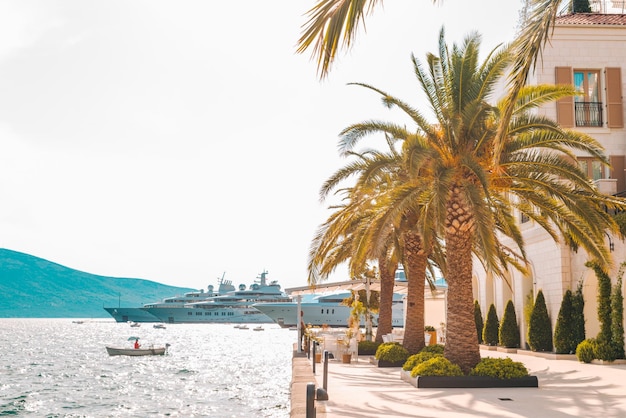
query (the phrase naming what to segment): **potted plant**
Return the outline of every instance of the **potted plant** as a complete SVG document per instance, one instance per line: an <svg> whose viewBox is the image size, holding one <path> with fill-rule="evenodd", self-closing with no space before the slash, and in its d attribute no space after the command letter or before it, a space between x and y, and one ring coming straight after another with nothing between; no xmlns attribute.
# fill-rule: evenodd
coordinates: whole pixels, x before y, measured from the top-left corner
<svg viewBox="0 0 626 418"><path fill-rule="evenodd" d="M353 337L354 333L352 329L353 328L348 328L345 333L345 338L342 340L340 340L340 343L343 348L342 353L342 363L346 363L346 364L351 362L351 355L350 348L351 340Z"/></svg>
<svg viewBox="0 0 626 418"><path fill-rule="evenodd" d="M424 327L425 335L426 345L433 345L437 344L437 335L436 330L433 326L427 325Z"/></svg>

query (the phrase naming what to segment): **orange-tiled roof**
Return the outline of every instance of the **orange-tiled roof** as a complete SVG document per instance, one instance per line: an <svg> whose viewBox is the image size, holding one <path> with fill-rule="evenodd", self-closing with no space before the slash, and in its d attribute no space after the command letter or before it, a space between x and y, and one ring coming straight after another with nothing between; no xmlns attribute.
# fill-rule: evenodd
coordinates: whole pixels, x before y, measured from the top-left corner
<svg viewBox="0 0 626 418"><path fill-rule="evenodd" d="M590 13L576 13L559 16L556 19L556 24L593 25L626 25L626 14L612 14Z"/></svg>

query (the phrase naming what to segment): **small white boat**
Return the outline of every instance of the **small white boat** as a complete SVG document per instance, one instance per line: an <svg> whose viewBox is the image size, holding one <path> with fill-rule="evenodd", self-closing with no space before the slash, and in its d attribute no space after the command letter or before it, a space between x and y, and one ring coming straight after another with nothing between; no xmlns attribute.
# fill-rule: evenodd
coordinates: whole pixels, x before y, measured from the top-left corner
<svg viewBox="0 0 626 418"><path fill-rule="evenodd" d="M170 345L166 343L165 347L160 347L138 348L139 349L131 348L119 348L106 346L106 349L110 357L111 356L121 355L130 356L137 356L160 355L164 355Z"/></svg>
<svg viewBox="0 0 626 418"><path fill-rule="evenodd" d="M254 328L252 329L255 331L264 331L264 330L263 326L260 325Z"/></svg>
<svg viewBox="0 0 626 418"><path fill-rule="evenodd" d="M132 327L140 327L140 324L136 322L130 321L128 321L128 322L131 328Z"/></svg>
<svg viewBox="0 0 626 418"><path fill-rule="evenodd" d="M234 328L238 329L239 327L240 329L241 325L237 324L233 326L235 327Z"/></svg>
<svg viewBox="0 0 626 418"><path fill-rule="evenodd" d="M160 324L155 324L154 323L153 328L158 329L166 329L166 326L164 324L158 323Z"/></svg>
<svg viewBox="0 0 626 418"><path fill-rule="evenodd" d="M245 329L245 330L249 329L247 325L243 324L245 325L241 325L237 328L240 329Z"/></svg>

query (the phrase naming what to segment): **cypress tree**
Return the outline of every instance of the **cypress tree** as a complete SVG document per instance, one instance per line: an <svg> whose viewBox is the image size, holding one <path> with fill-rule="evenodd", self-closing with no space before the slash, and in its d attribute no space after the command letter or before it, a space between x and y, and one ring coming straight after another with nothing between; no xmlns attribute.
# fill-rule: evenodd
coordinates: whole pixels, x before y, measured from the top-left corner
<svg viewBox="0 0 626 418"><path fill-rule="evenodd" d="M557 354L570 354L574 353L578 344L576 340L576 333L574 329L574 309L572 301L573 298L571 290L567 290L563 297L554 332L554 346Z"/></svg>
<svg viewBox="0 0 626 418"><path fill-rule="evenodd" d="M489 308L486 320L484 325L482 337L485 344L493 346L497 345L498 341L499 327L499 321L494 304L491 304Z"/></svg>
<svg viewBox="0 0 626 418"><path fill-rule="evenodd" d="M539 290L536 298L531 316L528 335L529 339L528 343L533 351L552 351L553 347L552 338L552 328L544 298L542 291Z"/></svg>
<svg viewBox="0 0 626 418"><path fill-rule="evenodd" d="M576 347L580 343L586 339L585 327L584 308L584 301L582 289L583 285L582 280L578 285L576 292L572 295L572 330L574 334L573 338Z"/></svg>
<svg viewBox="0 0 626 418"><path fill-rule="evenodd" d="M482 314L480 306L477 300L475 300L474 305L474 314L475 324L477 335L479 345L483 342L482 335L483 326L484 326Z"/></svg>
<svg viewBox="0 0 626 418"><path fill-rule="evenodd" d="M591 9L589 0L573 0L572 4L573 12L574 13L590 13Z"/></svg>
<svg viewBox="0 0 626 418"><path fill-rule="evenodd" d="M585 266L592 268L596 275L598 282L598 318L600 322L600 332L596 339L599 344L607 344L612 341L611 328L611 280L608 274L595 262L587 262Z"/></svg>
<svg viewBox="0 0 626 418"><path fill-rule="evenodd" d="M519 348L520 344L520 339L519 328L516 317L516 314L513 303L510 299L506 305L499 331L499 345L508 348Z"/></svg>
<svg viewBox="0 0 626 418"><path fill-rule="evenodd" d="M622 283L622 277L620 273L611 296L611 326L612 346L615 358L622 359L625 357L624 347L623 306Z"/></svg>

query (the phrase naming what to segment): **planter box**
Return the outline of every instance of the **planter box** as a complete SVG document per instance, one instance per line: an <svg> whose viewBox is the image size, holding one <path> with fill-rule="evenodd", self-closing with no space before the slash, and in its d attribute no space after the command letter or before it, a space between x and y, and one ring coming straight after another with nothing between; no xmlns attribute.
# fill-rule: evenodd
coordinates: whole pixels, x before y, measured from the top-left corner
<svg viewBox="0 0 626 418"><path fill-rule="evenodd" d="M480 350L496 351L497 350L497 346L493 346L482 344L480 344L479 347Z"/></svg>
<svg viewBox="0 0 626 418"><path fill-rule="evenodd" d="M411 371L401 370L401 380L406 382L410 384L411 386L416 387L417 387L417 377L412 377L411 375Z"/></svg>
<svg viewBox="0 0 626 418"><path fill-rule="evenodd" d="M498 347L497 347L497 351L499 352L510 353L514 354L517 353L517 348Z"/></svg>
<svg viewBox="0 0 626 418"><path fill-rule="evenodd" d="M613 361L608 361L596 359L595 359L590 363L594 364L603 365L621 365L626 364L626 360L624 359L617 359Z"/></svg>
<svg viewBox="0 0 626 418"><path fill-rule="evenodd" d="M529 376L520 378L506 379L502 379L483 376L416 376L416 388L489 388L512 387L538 387L538 380L536 376Z"/></svg>
<svg viewBox="0 0 626 418"><path fill-rule="evenodd" d="M379 360L377 359L373 356L371 356L369 360L369 362L377 367L402 367L404 363L404 361L400 362L396 362L396 363L383 360Z"/></svg>
<svg viewBox="0 0 626 418"><path fill-rule="evenodd" d="M575 354L557 354L553 352L535 352L528 350L524 350L518 349L517 354L527 355L537 357L543 358L551 360L567 360L578 361L578 360Z"/></svg>

